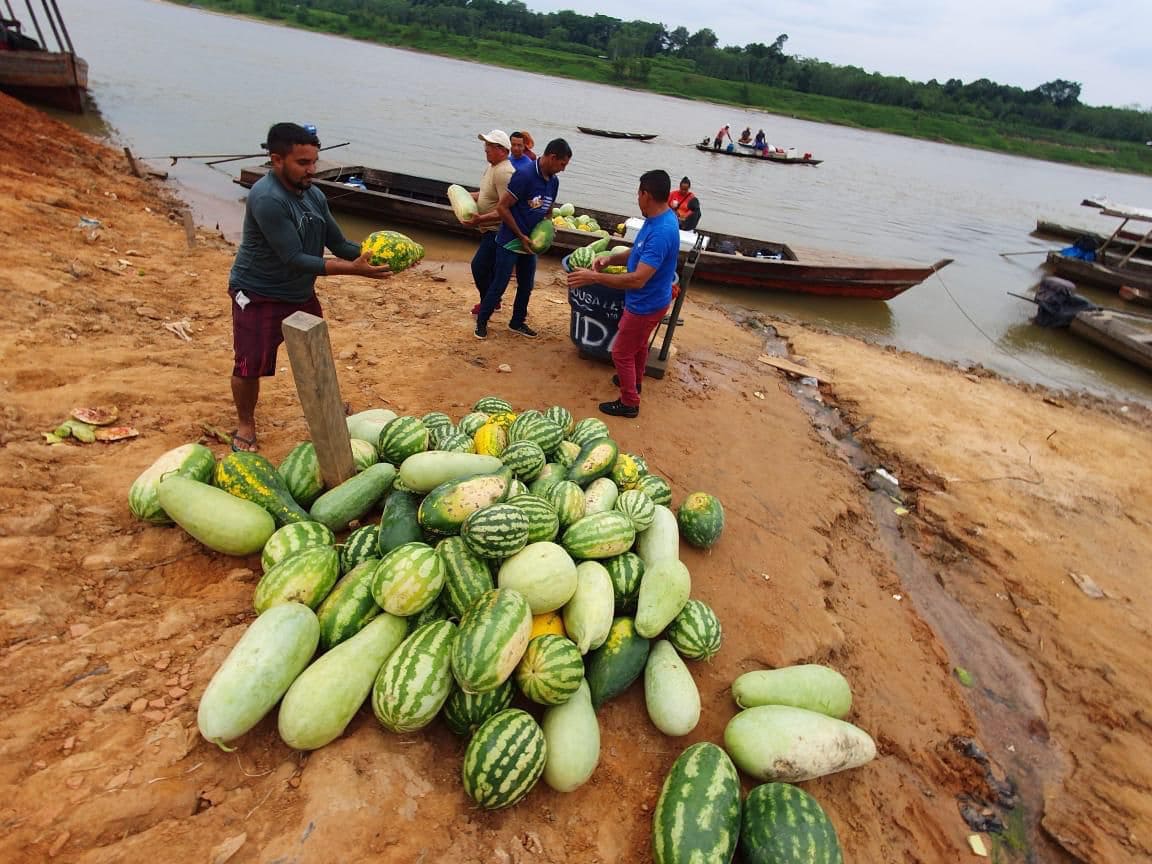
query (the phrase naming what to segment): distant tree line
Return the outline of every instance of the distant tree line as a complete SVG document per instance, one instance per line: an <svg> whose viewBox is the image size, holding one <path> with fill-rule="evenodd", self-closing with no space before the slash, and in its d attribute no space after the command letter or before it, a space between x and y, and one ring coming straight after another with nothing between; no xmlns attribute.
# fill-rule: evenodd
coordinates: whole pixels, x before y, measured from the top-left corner
<svg viewBox="0 0 1152 864"><path fill-rule="evenodd" d="M706 27L691 34L683 25L671 30L661 23L626 21L601 14L585 15L570 11L538 13L516 0L242 0L201 0L202 4L272 18L293 19L304 25L325 24L327 29L386 40L401 31L430 30L466 37L541 44L553 49L606 58L621 82L646 83L655 64L668 64L685 72L731 81L760 84L829 97L1075 133L1112 140L1142 142L1152 139L1152 112L1131 108L1093 107L1080 104L1081 84L1059 78L1029 90L981 79L967 83L957 80L919 82L783 53L788 36L782 33L773 42L721 47L715 33Z"/></svg>

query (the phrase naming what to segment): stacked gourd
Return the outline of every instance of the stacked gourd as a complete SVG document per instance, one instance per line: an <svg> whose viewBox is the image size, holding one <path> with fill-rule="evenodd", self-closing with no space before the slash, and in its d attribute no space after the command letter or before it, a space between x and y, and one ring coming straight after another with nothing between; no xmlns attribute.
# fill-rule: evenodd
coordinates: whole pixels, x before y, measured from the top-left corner
<svg viewBox="0 0 1152 864"><path fill-rule="evenodd" d="M313 445L302 442L275 468L259 454L231 453L217 464L208 449L192 444L164 456L138 479L129 498L134 513L153 522L175 521L211 549L229 554L260 554L264 572L252 598L258 616L208 685L197 718L204 736L226 748L280 703L279 734L293 748L316 749L339 737L367 698L383 728L400 734L420 730L441 714L452 731L470 738L462 770L464 789L482 807L496 809L519 801L541 777L556 790L573 790L589 779L599 760L598 709L644 675L645 702L653 723L668 735L685 735L699 721L700 697L683 659L708 660L721 646L721 625L707 604L691 597L691 576L679 557L679 537L705 549L717 541L725 525L722 505L707 493L695 493L674 513L668 481L649 471L642 457L620 452L605 423L592 417L578 422L561 406L515 413L506 400L485 396L457 424L441 412L406 418L380 408L348 418L359 474L325 491ZM517 692L525 708L511 706Z"/></svg>

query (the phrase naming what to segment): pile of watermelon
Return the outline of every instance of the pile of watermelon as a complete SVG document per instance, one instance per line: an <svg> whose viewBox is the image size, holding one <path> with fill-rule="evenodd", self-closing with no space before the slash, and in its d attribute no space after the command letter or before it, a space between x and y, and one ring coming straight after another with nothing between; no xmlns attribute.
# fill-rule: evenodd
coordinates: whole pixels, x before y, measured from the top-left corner
<svg viewBox="0 0 1152 864"><path fill-rule="evenodd" d="M580 231L598 234L607 238L609 232L601 227L594 218L585 214L576 214L574 205L566 203L558 207L553 208L550 215L552 224L557 228Z"/></svg>
<svg viewBox="0 0 1152 864"><path fill-rule="evenodd" d="M333 489L325 489L313 445L302 442L276 467L258 453L230 453L218 462L207 448L192 443L164 454L135 481L128 498L137 517L158 524L174 522L211 549L233 555L260 555L264 572L252 597L257 616L211 681L199 705L198 721L203 737L227 748L279 705L278 728L285 743L302 750L318 749L340 736L365 701L388 732L411 733L442 717L452 731L469 740L462 767L463 787L479 806L495 810L520 801L541 777L555 790L572 791L590 778L599 760L600 736L596 711L643 676L646 708L654 725L668 735L687 735L698 723L701 699L685 660L709 660L721 647L721 626L709 605L691 595L691 575L679 557L680 539L707 550L724 531L724 507L710 493L692 493L674 512L670 485L637 455L621 452L603 420L575 420L563 406L517 411L500 397L487 396L457 421L438 411L415 418L377 408L348 418L358 474Z"/></svg>

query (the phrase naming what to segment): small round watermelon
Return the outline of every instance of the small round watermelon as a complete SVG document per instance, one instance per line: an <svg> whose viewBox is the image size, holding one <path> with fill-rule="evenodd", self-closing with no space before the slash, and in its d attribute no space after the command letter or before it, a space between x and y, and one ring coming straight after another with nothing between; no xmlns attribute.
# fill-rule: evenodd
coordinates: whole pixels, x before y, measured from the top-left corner
<svg viewBox="0 0 1152 864"><path fill-rule="evenodd" d="M681 536L692 546L703 549L710 548L719 538L724 528L725 520L722 504L715 496L702 492L695 492L688 496L677 511L677 519Z"/></svg>

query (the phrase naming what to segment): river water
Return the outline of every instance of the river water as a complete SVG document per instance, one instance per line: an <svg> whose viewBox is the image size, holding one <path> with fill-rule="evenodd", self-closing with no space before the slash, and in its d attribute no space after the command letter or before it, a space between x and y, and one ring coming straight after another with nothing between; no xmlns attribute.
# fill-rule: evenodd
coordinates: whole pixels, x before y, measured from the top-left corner
<svg viewBox="0 0 1152 864"><path fill-rule="evenodd" d="M170 167L165 155L256 153L269 125L280 120L314 123L325 145L350 142L324 158L464 183L477 183L484 166L480 130L528 128L539 145L563 135L575 154L561 181L561 200L631 215L638 174L659 166L674 176L690 175L704 212L701 229L927 264L948 256L956 263L889 303L756 294L696 284L700 294L841 331L943 360L979 364L1018 379L1060 388L1081 389L1152 404L1152 376L1062 331L1048 332L1028 323L1035 307L1006 293L1026 293L1038 282L1043 250L1058 246L1028 236L1038 217L1110 233L1115 223L1078 203L1092 195L1146 207L1152 199L1152 178L1074 167L793 119L776 115L509 70L400 50L146 0L60 0L77 51L88 60L97 116L77 121L82 128L107 134L164 170L201 220L236 238L241 223L243 190L230 182L250 160L207 167L204 160L183 160ZM826 161L818 167L780 166L699 153L690 146L724 125L764 129L771 143L798 148ZM577 125L658 133L651 143L615 141L580 134ZM472 244L423 236L433 244L429 254L466 257ZM1084 292L1097 303L1120 306L1116 294ZM352 223L345 226L353 237L374 226Z"/></svg>

